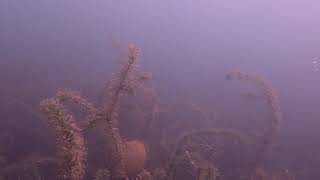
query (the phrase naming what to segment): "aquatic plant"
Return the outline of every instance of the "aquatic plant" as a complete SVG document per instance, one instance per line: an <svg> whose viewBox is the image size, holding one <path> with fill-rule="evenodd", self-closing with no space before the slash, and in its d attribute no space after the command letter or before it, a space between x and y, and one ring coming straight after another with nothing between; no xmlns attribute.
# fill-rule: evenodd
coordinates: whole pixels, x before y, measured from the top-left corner
<svg viewBox="0 0 320 180"><path fill-rule="evenodd" d="M105 169L99 169L96 173L93 180L110 180L110 174L109 170Z"/></svg>
<svg viewBox="0 0 320 180"><path fill-rule="evenodd" d="M201 171L198 179L201 180L217 180L221 175L217 168L213 166L211 167L203 168Z"/></svg>
<svg viewBox="0 0 320 180"><path fill-rule="evenodd" d="M228 137L244 143L245 141L243 135L239 132L233 129L220 129L212 128L210 129L205 129L195 130L188 132L185 133L177 139L175 152L178 153L182 151L187 149L190 151L191 149L196 150L193 148L203 148L201 147L208 148L212 148L217 151L216 146L217 148L218 144L211 144L212 146L209 145L209 141L215 138L222 140Z"/></svg>
<svg viewBox="0 0 320 180"><path fill-rule="evenodd" d="M87 131L95 127L97 123L102 122L105 133L106 143L110 145L105 152L111 151L111 161L110 178L115 180L119 179L128 179L127 175L143 169L146 153L145 146L141 147L138 141L133 141L126 144L121 138L118 126L118 115L122 96L135 94L135 88L139 87L141 83L150 78L150 74L142 73L139 69L139 59L140 49L131 44L128 49L128 56L121 68L119 72L115 74L109 85L109 90L110 100L105 106L100 109L97 108L85 98L75 91L67 90L60 90L54 98L43 100L40 104L42 108L48 115L49 123L55 127L58 137L58 142L59 154L63 161L62 168L64 177L73 180L79 180L84 177L86 156L86 151L82 134L83 131ZM79 105L87 114L86 120L81 121L81 129L75 122L72 116L66 113L66 109L62 104L69 102ZM131 161L136 161L138 157L139 164L130 165ZM133 150L139 150L138 154ZM124 159L126 157L126 163Z"/></svg>
<svg viewBox="0 0 320 180"><path fill-rule="evenodd" d="M152 176L151 176L150 172L149 172L144 169L138 174L138 175L133 178L133 180L151 180Z"/></svg>
<svg viewBox="0 0 320 180"><path fill-rule="evenodd" d="M211 179L221 175L212 163L212 161L207 161L208 164L204 166L202 162L204 158L205 159L211 159L207 156L211 156L217 154L217 152L222 150L221 144L224 140L229 139L240 142L241 143L245 143L245 140L241 133L235 130L229 129L218 129L213 128L209 129L205 129L195 130L187 132L179 137L176 142L174 150L168 163L168 166L166 170L167 176L169 180L177 179L176 175L179 171L181 169L189 174L195 178L202 179ZM216 174L211 174L206 170L214 170L211 172Z"/></svg>
<svg viewBox="0 0 320 180"><path fill-rule="evenodd" d="M157 168L153 170L151 174L152 176L151 180L167 180L167 175L166 171L162 168Z"/></svg>
<svg viewBox="0 0 320 180"><path fill-rule="evenodd" d="M114 169L112 174L114 179L122 179L126 178L125 166L123 158L124 149L124 145L120 136L119 129L115 127L118 122L118 114L120 106L120 101L123 96L127 94L134 94L134 90L142 81L150 79L145 74L141 74L138 68L139 66L138 62L140 50L133 45L129 45L128 52L128 59L123 65L119 72L113 78L109 87L111 100L108 104L104 109L104 115L102 119L106 125L106 131L109 133L113 143L113 147L111 147L113 151L113 159ZM95 121L92 121L88 124L94 125Z"/></svg>
<svg viewBox="0 0 320 180"><path fill-rule="evenodd" d="M243 81L251 82L261 89L267 101L271 108L272 114L273 112L273 117L270 122L270 126L268 130L264 133L262 146L257 150L254 161L252 164L253 168L254 169L252 173L254 173L262 161L264 157L266 152L270 147L275 137L275 136L280 129L281 124L283 120L283 117L280 106L280 101L278 96L271 83L259 75L247 73L239 71L231 71L227 73L226 74L227 79L235 79Z"/></svg>
<svg viewBox="0 0 320 180"><path fill-rule="evenodd" d="M139 68L139 60L140 50L133 45L129 45L126 59L118 72L114 74L112 79L108 85L108 99L103 103L102 107L97 107L78 92L66 89L59 90L53 98L45 99L40 103L41 107L48 115L48 122L55 129L57 136L58 159L60 163L61 174L63 178L70 180L80 180L85 177L87 154L87 150L85 146L84 134L91 130L103 129L105 159L108 163L108 167L103 167L96 172L94 179L98 180L101 179L124 180L130 179L137 180L174 180L184 176L179 176L180 173L197 180L215 180L222 176L220 171L222 168L215 163L216 157L223 153L223 144L229 140L233 142L245 144L246 140L240 132L232 129L199 129L192 126L184 133L176 139L168 136L174 140L173 145L167 149L169 158L166 166L162 166L154 171L149 171L143 168L149 168L148 165L145 167L148 151L144 142L146 138L154 143L154 135L162 136L161 131L158 135L153 132L153 128L158 128L155 124L160 119L159 114L159 104L158 95L154 89L141 88L144 94L149 94L144 97L150 98L148 108L140 107L142 112L147 110L151 111L146 115L148 119L142 125L139 140L136 139L128 141L123 138L120 133L119 118L120 110L124 97L136 94L136 90L140 88L143 83L151 78L150 74L141 72ZM262 89L265 97L271 107L274 117L271 122L271 127L264 134L263 144L256 153L251 178L256 175L264 155L275 135L279 131L282 120L282 114L280 110L279 99L269 82L259 76L238 71L233 71L226 74L228 79L236 79L253 82ZM192 111L200 115L203 120L210 120L209 116L199 107L191 103ZM71 104L80 107L80 110L71 115L66 107ZM80 117L85 113L85 117L81 120L75 121L73 117ZM182 128L182 130L177 132L179 135L186 130ZM144 137L152 133L149 137ZM94 168L92 175L96 171Z"/></svg>
<svg viewBox="0 0 320 180"><path fill-rule="evenodd" d="M64 107L58 98L52 98L50 99L46 99L41 102L41 107L48 115L48 120L50 125L55 128L57 136L57 140L58 154L62 160L61 169L61 174L64 179L79 180L83 178L85 173L85 165L87 153L84 141L81 130L76 124L72 116L66 113Z"/></svg>
<svg viewBox="0 0 320 180"><path fill-rule="evenodd" d="M8 164L1 169L0 179L2 180L13 179L30 179L41 180L45 178L45 176L41 170L45 167L52 167L49 165L56 165L57 163L57 159L48 157L43 157L35 155L31 154L33 155L28 155L22 159L12 163Z"/></svg>

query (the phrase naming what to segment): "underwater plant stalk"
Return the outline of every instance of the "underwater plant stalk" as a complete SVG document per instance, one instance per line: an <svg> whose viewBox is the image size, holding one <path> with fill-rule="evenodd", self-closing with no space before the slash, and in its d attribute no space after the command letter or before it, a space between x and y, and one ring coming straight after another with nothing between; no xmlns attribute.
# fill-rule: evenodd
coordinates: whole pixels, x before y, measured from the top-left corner
<svg viewBox="0 0 320 180"><path fill-rule="evenodd" d="M270 147L274 139L276 134L279 132L281 124L283 120L283 116L281 111L279 98L276 92L269 81L257 75L253 74L251 74L239 71L231 71L226 74L227 79L236 79L238 80L251 82L258 86L263 92L264 95L267 100L268 104L271 106L271 110L273 114L274 118L272 118L270 127L264 133L262 146L257 150L255 157L255 159L252 165L254 170L255 171L263 160L265 154Z"/></svg>
<svg viewBox="0 0 320 180"><path fill-rule="evenodd" d="M48 114L48 118L49 124L55 128L57 134L57 138L58 154L62 160L61 169L61 174L63 179L72 180L80 180L84 177L85 173L87 153L81 129L78 128L72 116L66 113L64 107L57 98L52 98L50 99L46 99L41 102L41 108Z"/></svg>

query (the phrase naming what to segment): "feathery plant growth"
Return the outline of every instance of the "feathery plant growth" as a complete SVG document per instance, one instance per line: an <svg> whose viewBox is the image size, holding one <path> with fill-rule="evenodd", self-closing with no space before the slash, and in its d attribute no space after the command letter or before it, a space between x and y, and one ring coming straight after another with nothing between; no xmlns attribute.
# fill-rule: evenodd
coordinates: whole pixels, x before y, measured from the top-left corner
<svg viewBox="0 0 320 180"><path fill-rule="evenodd" d="M129 178L135 180L175 180L187 177L199 180L217 180L222 178L221 169L216 163L216 157L223 153L224 144L230 139L234 145L247 145L247 141L241 133L235 130L229 129L219 129L215 128L207 129L195 129L179 134L172 146L167 149L167 158L164 166L153 168L149 171L145 170L145 162L148 152L146 146L142 141L136 140L126 141L120 133L119 118L121 103L125 96L136 94L136 90L140 88L143 83L151 78L150 74L142 72L139 67L139 60L140 50L133 45L129 45L126 58L118 72L114 74L112 79L108 85L108 100L100 107L90 102L78 92L70 90L59 90L55 96L51 98L43 100L40 104L43 111L47 113L49 125L55 129L57 139L58 159L60 167L60 174L63 179L72 180L81 180L85 178L88 152L86 148L85 137L86 132L95 130L99 127L103 129L104 138L103 143L107 144L104 150L105 156L108 166L100 168L92 178L96 180L108 179L113 180L128 180ZM262 89L263 93L271 107L274 118L272 119L270 128L264 133L263 142L260 148L256 152L250 177L254 177L254 172L257 172L265 154L276 134L279 130L283 118L280 109L279 99L271 85L268 81L258 76L238 71L234 71L227 73L227 79L237 79L252 82ZM155 137L147 137L160 119L159 103L157 94L152 90L149 97L152 107L142 109L143 112L147 109L151 111L146 117L148 118L142 126L141 131L143 140L158 141ZM71 114L67 108L70 103L80 108L81 116L78 111ZM202 115L202 119L208 120L207 116L197 106L197 111ZM75 121L75 119L83 116L83 119ZM182 174L187 176L180 176Z"/></svg>
<svg viewBox="0 0 320 180"><path fill-rule="evenodd" d="M62 160L61 169L63 178L73 180L78 180L83 178L85 173L85 165L87 153L85 146L83 137L80 129L75 123L73 117L65 112L65 109L58 98L54 98L50 99L42 100L41 105L42 109L47 112L49 124L55 128L57 136L57 145L59 149L59 156Z"/></svg>
<svg viewBox="0 0 320 180"><path fill-rule="evenodd" d="M215 155L221 150L222 146L222 142L227 139L240 142L241 143L245 143L245 139L243 138L241 133L231 129L215 129L203 129L191 131L184 134L177 139L176 144L170 159L167 170L168 178L170 180L176 179L177 171L182 168L186 170L191 168L194 171L193 176L198 179L204 180L205 179L216 179L220 174L219 170L214 166L214 162L210 161L211 160L210 156ZM200 165L205 159L209 164L205 166Z"/></svg>
<svg viewBox="0 0 320 180"><path fill-rule="evenodd" d="M141 83L150 78L149 74L143 73L139 70L139 59L140 49L139 49L133 45L129 45L127 59L118 73L113 78L109 87L110 101L105 106L100 109L97 108L78 93L69 90L59 91L54 98L44 100L40 103L42 108L48 115L49 124L55 127L57 135L57 146L59 150L59 155L63 161L61 168L64 172L62 174L64 178L72 180L79 180L84 178L86 157L87 152L85 147L84 140L82 133L94 127L98 121L102 121L107 135L108 135L106 141L111 142L111 148L105 151L111 151L112 156L110 173L111 179L127 179L125 163L123 158L125 145L120 135L118 124L118 116L120 104L122 97L129 94L130 95L134 94L135 88L137 88ZM65 103L70 102L80 105L80 107L86 111L88 115L84 124L81 128L77 125L72 116L66 113L66 110L62 103ZM100 177L102 173L98 173L97 177Z"/></svg>
<svg viewBox="0 0 320 180"><path fill-rule="evenodd" d="M257 75L243 72L239 71L231 71L226 74L227 79L236 79L242 81L246 81L251 82L257 86L261 89L267 101L271 108L271 110L273 114L273 118L270 122L271 124L269 128L266 132L264 132L263 142L262 146L258 149L253 163L254 172L256 168L257 170L260 164L263 159L266 152L270 147L275 136L280 129L281 124L283 120L283 116L280 107L280 103L279 98L276 92L269 81Z"/></svg>

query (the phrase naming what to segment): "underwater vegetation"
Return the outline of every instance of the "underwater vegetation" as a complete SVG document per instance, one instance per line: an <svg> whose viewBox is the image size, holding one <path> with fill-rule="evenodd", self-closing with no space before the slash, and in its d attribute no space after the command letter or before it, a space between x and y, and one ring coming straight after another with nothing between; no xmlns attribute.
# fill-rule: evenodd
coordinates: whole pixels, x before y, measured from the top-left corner
<svg viewBox="0 0 320 180"><path fill-rule="evenodd" d="M258 76L258 75L246 73L239 71L231 71L226 74L227 79L237 79L243 81L247 81L251 82L257 86L261 89L266 99L268 104L270 105L271 111L273 114L273 119L271 119L270 126L264 133L261 147L256 151L254 162L252 163L254 171L252 172L251 179L256 179L252 177L254 176L254 174L258 171L259 166L263 160L265 154L272 144L273 139L274 139L276 134L280 129L281 124L283 120L283 116L280 107L280 102L278 97L270 82L263 78Z"/></svg>
<svg viewBox="0 0 320 180"><path fill-rule="evenodd" d="M276 136L280 129L283 119L278 96L271 83L259 75L238 71L231 71L225 74L228 80L238 80L251 83L261 91L272 113L272 117L259 139L251 138L249 134L236 129L209 127L179 129L171 128L170 122L164 114L171 114L162 110L162 106L156 89L149 82L153 80L151 74L142 71L139 63L140 49L131 43L126 50L126 56L118 72L114 74L105 91L106 97L101 99L102 103L92 102L86 97L82 96L80 92L68 89L60 89L55 96L41 101L40 106L45 117L39 114L38 118L45 119L49 126L47 130L55 135L56 156L31 156L15 163L7 164L4 157L1 161L1 179L55 179L78 180L90 179L95 180L190 180L221 180L225 179L252 180L293 180L294 176L279 177L264 169L263 163L267 152L271 149ZM201 108L191 105L190 111L200 113L200 117L191 121L199 122L205 115ZM129 98L141 96L140 101ZM126 129L132 129L131 133ZM133 129L139 129L138 133ZM245 158L249 156L249 160Z"/></svg>

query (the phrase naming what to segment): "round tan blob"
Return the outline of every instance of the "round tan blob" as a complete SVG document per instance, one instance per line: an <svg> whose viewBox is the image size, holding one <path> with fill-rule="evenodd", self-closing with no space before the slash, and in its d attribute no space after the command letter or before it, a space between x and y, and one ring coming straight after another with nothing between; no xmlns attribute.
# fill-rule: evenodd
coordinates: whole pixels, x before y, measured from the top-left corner
<svg viewBox="0 0 320 180"><path fill-rule="evenodd" d="M126 171L128 176L131 177L135 175L141 171L144 167L145 162L147 157L147 151L146 147L144 143L138 140L127 141L126 146L127 146L124 155L124 159Z"/></svg>

